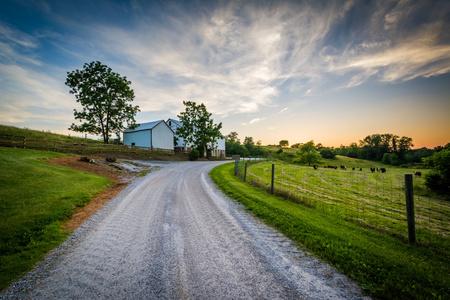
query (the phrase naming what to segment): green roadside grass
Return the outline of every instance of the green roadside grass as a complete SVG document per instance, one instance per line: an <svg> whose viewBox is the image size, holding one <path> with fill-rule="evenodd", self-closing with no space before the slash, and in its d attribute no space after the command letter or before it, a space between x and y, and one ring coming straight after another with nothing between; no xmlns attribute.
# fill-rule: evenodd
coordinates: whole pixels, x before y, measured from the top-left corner
<svg viewBox="0 0 450 300"><path fill-rule="evenodd" d="M244 204L246 208L270 225L274 227L318 257L329 263L352 279L359 283L361 287L373 296L380 299L450 299L450 258L444 253L437 253L425 247L420 247L404 243L393 237L370 229L358 226L341 218L323 214L317 210L270 195L259 189L243 182L234 175L234 162L216 167L210 173L211 178L227 195Z"/></svg>
<svg viewBox="0 0 450 300"><path fill-rule="evenodd" d="M69 233L62 233L61 223L71 215L76 207L83 206L87 204L93 196L105 190L113 181L101 176L47 163L41 160L55 157L70 156L66 154L0 147L0 200L0 290L6 288L12 281L25 272L30 270L34 264L43 258L46 253L66 239Z"/></svg>

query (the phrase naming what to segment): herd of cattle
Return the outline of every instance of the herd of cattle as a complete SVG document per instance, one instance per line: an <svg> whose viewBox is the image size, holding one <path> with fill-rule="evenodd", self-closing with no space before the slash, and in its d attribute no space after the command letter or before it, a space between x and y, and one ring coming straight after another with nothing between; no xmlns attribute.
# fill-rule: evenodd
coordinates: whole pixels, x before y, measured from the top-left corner
<svg viewBox="0 0 450 300"><path fill-rule="evenodd" d="M373 174L376 170L377 172L386 173L386 168L382 167L383 168L379 168L371 167L370 170ZM338 166L328 165L327 165L323 167L325 168L336 169L338 169ZM420 177L422 176L421 172L417 171L415 171L414 174L415 176ZM340 165L340 169L343 170L347 170L347 167L344 165ZM317 170L320 167L317 165L312 166ZM353 167L352 170L354 171L358 168ZM359 171L362 171L362 168L359 168Z"/></svg>

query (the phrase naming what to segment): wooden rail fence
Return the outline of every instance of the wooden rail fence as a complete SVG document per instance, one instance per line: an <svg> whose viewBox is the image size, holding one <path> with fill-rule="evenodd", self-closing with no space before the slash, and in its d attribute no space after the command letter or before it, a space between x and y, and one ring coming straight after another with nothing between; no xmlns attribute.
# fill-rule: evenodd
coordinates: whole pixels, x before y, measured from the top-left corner
<svg viewBox="0 0 450 300"><path fill-rule="evenodd" d="M175 150L169 149L162 149L150 147L142 147L114 144L90 143L85 143L65 141L45 139L27 137L23 136L5 135L0 135L0 146L4 147L8 147L49 151L80 154L115 154L119 153L128 154L146 154L158 152L173 154Z"/></svg>

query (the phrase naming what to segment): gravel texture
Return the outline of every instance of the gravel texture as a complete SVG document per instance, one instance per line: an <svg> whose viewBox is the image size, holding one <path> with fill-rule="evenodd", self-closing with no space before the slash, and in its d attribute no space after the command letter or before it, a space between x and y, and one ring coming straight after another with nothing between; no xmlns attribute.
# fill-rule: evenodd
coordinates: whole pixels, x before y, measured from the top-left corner
<svg viewBox="0 0 450 300"><path fill-rule="evenodd" d="M292 244L286 237L254 218L239 204L231 200L218 191L208 176L208 172L221 162L177 162L173 163L139 162L163 167L132 183L83 225L64 243L52 252L30 272L13 284L0 295L0 299L364 299L368 299L356 285L327 265L314 258Z"/></svg>

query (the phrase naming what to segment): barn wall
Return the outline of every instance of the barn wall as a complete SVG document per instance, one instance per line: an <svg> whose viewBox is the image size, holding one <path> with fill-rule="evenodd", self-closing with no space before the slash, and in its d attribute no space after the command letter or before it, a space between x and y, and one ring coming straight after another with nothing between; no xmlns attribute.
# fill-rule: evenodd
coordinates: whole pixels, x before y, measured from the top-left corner
<svg viewBox="0 0 450 300"><path fill-rule="evenodd" d="M123 137L124 145L132 145L132 143L135 143L135 146L144 147L151 147L151 130L145 130L141 131L133 132L126 133L128 132L124 132Z"/></svg>
<svg viewBox="0 0 450 300"><path fill-rule="evenodd" d="M174 138L173 131L168 127L166 123L162 122L156 126L152 129L153 136L152 138L153 148L166 149L174 150Z"/></svg>

